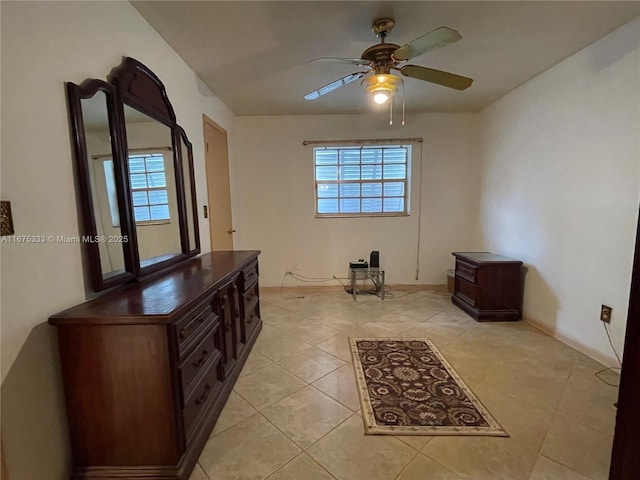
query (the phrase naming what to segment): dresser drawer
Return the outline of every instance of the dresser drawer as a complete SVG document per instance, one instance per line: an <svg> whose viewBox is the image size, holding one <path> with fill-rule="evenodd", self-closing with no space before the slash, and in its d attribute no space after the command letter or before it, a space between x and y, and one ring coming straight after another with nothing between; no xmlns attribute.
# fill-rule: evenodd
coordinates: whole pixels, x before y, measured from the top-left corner
<svg viewBox="0 0 640 480"><path fill-rule="evenodd" d="M253 283L257 280L258 276L258 262L256 261L250 265L250 266L243 270L243 281L244 289L246 290L251 287Z"/></svg>
<svg viewBox="0 0 640 480"><path fill-rule="evenodd" d="M243 294L243 300L245 308L245 312L249 305L258 301L259 295L259 288L257 281L250 285Z"/></svg>
<svg viewBox="0 0 640 480"><path fill-rule="evenodd" d="M206 362L206 372L194 387L192 392L185 401L183 412L183 419L187 442L188 444L199 423L198 419L206 412L206 407L218 394L222 386L222 382L219 377L220 368L218 368L221 361L221 356L215 361Z"/></svg>
<svg viewBox="0 0 640 480"><path fill-rule="evenodd" d="M456 267L455 274L463 278L472 283L476 283L477 277L477 272L478 268L474 266L458 260L456 262Z"/></svg>
<svg viewBox="0 0 640 480"><path fill-rule="evenodd" d="M181 354L185 353L196 342L201 333L212 325L218 318L213 311L211 302L207 301L190 311L177 321L175 332L176 338Z"/></svg>
<svg viewBox="0 0 640 480"><path fill-rule="evenodd" d="M247 305L245 303L245 317L244 317L246 337L249 338L254 329L259 322L260 318L260 312L259 301L258 297L254 297L251 303Z"/></svg>
<svg viewBox="0 0 640 480"><path fill-rule="evenodd" d="M218 338L220 326L217 320L212 329L208 331L201 341L183 361L179 367L181 387L182 387L182 397L183 403L195 387L194 381L205 368L210 361L217 361L221 357L220 342Z"/></svg>
<svg viewBox="0 0 640 480"><path fill-rule="evenodd" d="M478 287L475 285L463 279L463 278L458 277L455 279L456 285L455 294L460 298L471 305L475 307L478 296Z"/></svg>

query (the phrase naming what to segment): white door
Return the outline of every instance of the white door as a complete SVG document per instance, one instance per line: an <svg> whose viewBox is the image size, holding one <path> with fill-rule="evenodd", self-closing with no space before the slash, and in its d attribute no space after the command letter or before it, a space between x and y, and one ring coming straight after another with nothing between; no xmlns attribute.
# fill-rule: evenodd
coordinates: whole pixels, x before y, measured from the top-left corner
<svg viewBox="0 0 640 480"><path fill-rule="evenodd" d="M203 116L204 124L205 156L208 196L208 210L212 251L233 250L233 235L234 231L232 223L229 175L227 132L208 117Z"/></svg>

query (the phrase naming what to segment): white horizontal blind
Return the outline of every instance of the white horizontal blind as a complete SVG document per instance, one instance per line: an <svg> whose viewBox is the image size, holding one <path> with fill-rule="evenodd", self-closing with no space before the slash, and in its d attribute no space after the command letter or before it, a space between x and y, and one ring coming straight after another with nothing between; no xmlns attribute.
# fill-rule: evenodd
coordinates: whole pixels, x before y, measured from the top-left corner
<svg viewBox="0 0 640 480"><path fill-rule="evenodd" d="M143 154L129 155L129 172L132 198L135 220L137 224L154 223L165 223L170 219L164 161L163 153L149 153Z"/></svg>
<svg viewBox="0 0 640 480"><path fill-rule="evenodd" d="M364 145L358 146L314 147L314 163L316 198L316 216L348 216L407 215L408 181L410 145L396 145L380 146Z"/></svg>

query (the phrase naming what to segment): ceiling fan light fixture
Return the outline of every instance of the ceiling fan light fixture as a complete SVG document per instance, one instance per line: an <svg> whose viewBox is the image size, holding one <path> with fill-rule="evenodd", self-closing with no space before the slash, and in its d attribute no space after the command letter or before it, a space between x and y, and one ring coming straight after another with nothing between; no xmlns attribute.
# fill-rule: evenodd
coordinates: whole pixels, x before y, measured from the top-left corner
<svg viewBox="0 0 640 480"><path fill-rule="evenodd" d="M378 92L374 92L373 96L374 102L378 104L382 104L388 101L390 97L385 91L376 91Z"/></svg>
<svg viewBox="0 0 640 480"><path fill-rule="evenodd" d="M361 84L372 97L375 103L380 104L384 104L399 91L399 89L404 83L401 77L386 73L380 73L367 77L362 80Z"/></svg>

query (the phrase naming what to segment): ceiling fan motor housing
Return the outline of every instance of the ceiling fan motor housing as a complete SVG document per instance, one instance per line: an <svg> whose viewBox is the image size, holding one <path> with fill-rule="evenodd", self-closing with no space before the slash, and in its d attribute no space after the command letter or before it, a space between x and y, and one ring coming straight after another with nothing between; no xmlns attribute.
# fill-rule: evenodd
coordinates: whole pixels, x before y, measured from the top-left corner
<svg viewBox="0 0 640 480"><path fill-rule="evenodd" d="M361 58L370 61L373 67L380 66L390 66L396 62L392 59L392 55L399 47L398 45L389 43L375 45L369 48L362 53Z"/></svg>

